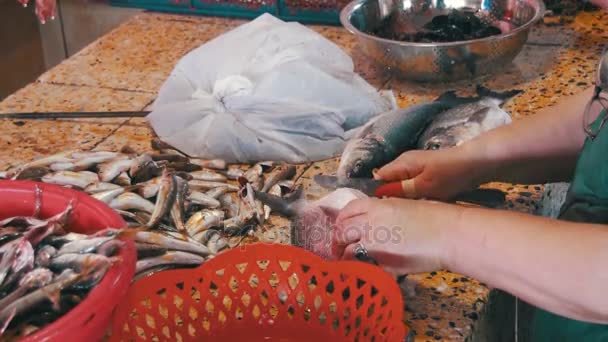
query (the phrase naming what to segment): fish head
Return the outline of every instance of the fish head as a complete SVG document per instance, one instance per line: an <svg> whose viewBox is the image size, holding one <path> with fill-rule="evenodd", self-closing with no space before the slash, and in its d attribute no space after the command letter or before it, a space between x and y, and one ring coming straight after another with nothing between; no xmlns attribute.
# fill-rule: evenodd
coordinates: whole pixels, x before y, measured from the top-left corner
<svg viewBox="0 0 608 342"><path fill-rule="evenodd" d="M443 134L439 135L435 135L425 140L421 148L425 150L438 150L447 148L459 145L459 139L455 135L447 134Z"/></svg>
<svg viewBox="0 0 608 342"><path fill-rule="evenodd" d="M361 177L366 178L371 177L373 169L383 166L384 158L384 144L382 139L368 136L364 138L351 140L351 142L346 146L341 158L337 173L338 179L357 178Z"/></svg>

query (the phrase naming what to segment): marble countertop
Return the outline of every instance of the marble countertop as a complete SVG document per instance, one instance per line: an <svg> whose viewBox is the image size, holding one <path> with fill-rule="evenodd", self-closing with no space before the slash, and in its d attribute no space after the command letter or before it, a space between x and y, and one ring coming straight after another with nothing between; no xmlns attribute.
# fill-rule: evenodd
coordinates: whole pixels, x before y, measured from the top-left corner
<svg viewBox="0 0 608 342"><path fill-rule="evenodd" d="M59 65L41 75L36 81L19 90L0 103L0 112L73 111L91 111L146 110L154 99L159 88L179 58L195 47L241 24L244 20L149 13L143 13L131 19ZM591 85L599 53L608 41L608 15L592 12L580 14L567 23L542 22L532 30L529 40L516 60L499 74L480 79L484 86L497 90L519 88L526 92L512 100L506 107L516 120L555 103L561 96L573 94ZM152 133L142 118L120 119L37 120L0 120L0 169L46 155L69 149L102 150L116 150L127 144L139 152L149 150ZM485 285L461 275L445 272L411 275L403 288L406 303L404 321L416 332L415 341L447 340L452 341L471 340L485 329L481 326L494 293ZM472 82L435 86L411 84L398 79L366 61L352 36L340 27L309 26L337 44L353 57L358 72L375 87L394 91L400 106L406 106L435 97L449 88L474 89ZM507 209L531 212L535 209L542 187L504 184L489 184L508 192ZM331 174L337 166L335 159L300 167L300 179L310 198L321 197L325 193L310 180L316 174ZM288 222L272 220L267 228L276 230L282 234L273 234L280 243L288 241Z"/></svg>

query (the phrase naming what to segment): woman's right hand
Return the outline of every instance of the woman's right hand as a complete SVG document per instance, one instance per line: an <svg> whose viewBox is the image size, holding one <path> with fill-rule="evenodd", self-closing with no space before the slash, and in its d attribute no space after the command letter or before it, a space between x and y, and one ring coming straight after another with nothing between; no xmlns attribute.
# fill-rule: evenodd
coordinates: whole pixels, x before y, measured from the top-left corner
<svg viewBox="0 0 608 342"><path fill-rule="evenodd" d="M439 150L414 150L405 152L395 160L375 172L374 177L379 180L390 181L403 181L403 187L406 192L405 197L410 198L421 198L441 200L448 200L463 192L475 189L480 185L479 178L482 167L477 165L475 161L481 159L470 149L462 146Z"/></svg>

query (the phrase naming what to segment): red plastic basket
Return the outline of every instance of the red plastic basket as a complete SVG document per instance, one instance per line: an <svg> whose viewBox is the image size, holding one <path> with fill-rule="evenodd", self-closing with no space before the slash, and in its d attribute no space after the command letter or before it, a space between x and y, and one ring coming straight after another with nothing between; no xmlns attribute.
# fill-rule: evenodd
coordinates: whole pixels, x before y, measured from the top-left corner
<svg viewBox="0 0 608 342"><path fill-rule="evenodd" d="M119 253L121 261L115 264L106 274L100 283L93 289L83 301L69 312L51 324L21 340L29 342L38 341L97 341L103 338L111 322L112 312L126 294L135 271L136 255L135 244L131 241L126 241ZM84 193L56 185L27 181L16 181L0 180L0 219L16 216L33 216L35 211L36 185L41 191L41 208L40 217L47 218L64 211L70 201L75 200L70 230L76 232L89 234L109 227L116 228L123 228L126 224L123 219L113 210L101 202Z"/></svg>
<svg viewBox="0 0 608 342"><path fill-rule="evenodd" d="M350 261L327 262L302 248L276 244L254 244L227 251L197 268L163 271L132 284L126 299L116 309L110 341L268 341L311 341L315 339L338 341L403 341L407 330L402 321L403 302L400 290L394 279L378 267L360 262Z"/></svg>

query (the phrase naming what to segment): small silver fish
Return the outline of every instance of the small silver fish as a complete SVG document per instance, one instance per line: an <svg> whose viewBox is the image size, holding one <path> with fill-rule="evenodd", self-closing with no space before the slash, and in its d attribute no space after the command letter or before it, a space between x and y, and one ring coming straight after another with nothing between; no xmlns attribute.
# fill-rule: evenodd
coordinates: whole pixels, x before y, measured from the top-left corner
<svg viewBox="0 0 608 342"><path fill-rule="evenodd" d="M30 167L47 167L54 163L63 162L69 162L72 160L69 156L75 151L65 151L60 153L46 157L40 158L20 165L12 168L7 171L7 178L11 178L23 170Z"/></svg>
<svg viewBox="0 0 608 342"><path fill-rule="evenodd" d="M90 238L82 240L73 241L65 244L58 250L54 258L66 254L80 254L91 253L95 252L98 247L107 242L116 238L113 236L108 236L106 237L102 237Z"/></svg>
<svg viewBox="0 0 608 342"><path fill-rule="evenodd" d="M148 258L137 261L136 266L136 274L139 274L153 268L164 265L200 265L206 260L201 256L180 251L170 251L165 254L158 257Z"/></svg>
<svg viewBox="0 0 608 342"><path fill-rule="evenodd" d="M78 160L92 159L96 159L96 163L100 163L121 157L127 158L125 155L117 152L105 151L92 151L88 152L75 152L71 154L71 158Z"/></svg>
<svg viewBox="0 0 608 342"><path fill-rule="evenodd" d="M195 254L202 256L206 256L210 254L209 249L205 246L192 240L182 240L160 233L145 231L136 231L134 235L134 240L138 242L151 244L166 248L169 250L182 251Z"/></svg>
<svg viewBox="0 0 608 342"><path fill-rule="evenodd" d="M89 253L80 254L74 253L69 254L64 254L53 257L50 264L51 269L61 270L70 269L80 272L84 270L89 267L95 267L103 265L112 263L112 259L99 254Z"/></svg>
<svg viewBox="0 0 608 342"><path fill-rule="evenodd" d="M240 168L236 166L230 166L224 173L227 178L231 180L236 180L241 177L244 177L245 171L244 171Z"/></svg>
<svg viewBox="0 0 608 342"><path fill-rule="evenodd" d="M124 193L125 193L125 188L121 187L118 187L118 188L92 194L91 197L92 197L98 200L107 204L110 204L115 198Z"/></svg>
<svg viewBox="0 0 608 342"><path fill-rule="evenodd" d="M155 196L158 192L160 185L161 177L157 177L144 182L139 184L140 186L138 191L141 196L145 198L151 198Z"/></svg>
<svg viewBox="0 0 608 342"><path fill-rule="evenodd" d="M219 197L219 201L221 205L221 207L225 209L228 217L231 218L237 216L239 212L239 208L240 206L238 202L234 200L231 194L225 193L227 194L224 194Z"/></svg>
<svg viewBox="0 0 608 342"><path fill-rule="evenodd" d="M121 172L114 180L115 183L122 186L127 186L131 185L132 182L130 177L127 172Z"/></svg>
<svg viewBox="0 0 608 342"><path fill-rule="evenodd" d="M205 192L206 195L212 198L217 199L221 196L227 193L228 191L227 187L215 187Z"/></svg>
<svg viewBox="0 0 608 342"><path fill-rule="evenodd" d="M86 171L75 172L71 171L58 171L46 175L41 178L42 182L60 185L64 186L68 185L83 189L90 185L99 181L98 175L94 173Z"/></svg>
<svg viewBox="0 0 608 342"><path fill-rule="evenodd" d="M216 182L225 182L227 179L227 177L217 172L212 171L210 170L204 169L202 170L190 172L189 173L192 177L192 179L197 180Z"/></svg>
<svg viewBox="0 0 608 342"><path fill-rule="evenodd" d="M135 210L144 211L149 213L153 213L155 209L155 205L151 202L134 193L130 192L126 192L116 197L114 200L112 200L109 204L111 208L122 210Z"/></svg>
<svg viewBox="0 0 608 342"><path fill-rule="evenodd" d="M110 182L122 173L127 171L130 169L134 162L132 159L124 158L117 158L110 161L98 165L98 171L99 177L102 182Z"/></svg>
<svg viewBox="0 0 608 342"><path fill-rule="evenodd" d="M188 183L190 188L192 189L201 190L209 190L218 187L224 187L229 191L238 191L239 187L235 185L226 183L218 182L207 181L197 180L190 180Z"/></svg>
<svg viewBox="0 0 608 342"><path fill-rule="evenodd" d="M278 183L274 185L273 185L268 192L271 196L272 195L279 197L282 197L282 191L281 187ZM267 221L270 217L271 211L271 207L267 205L263 205L264 217Z"/></svg>
<svg viewBox="0 0 608 342"><path fill-rule="evenodd" d="M256 218L256 213L254 209L244 203L244 201L239 201L239 205L238 214L222 222L223 229L226 234L231 235L239 234L243 232L249 231L252 226L250 225L252 221Z"/></svg>
<svg viewBox="0 0 608 342"><path fill-rule="evenodd" d="M190 158L190 163L198 165L203 168L222 170L226 169L227 165L227 163L223 160L218 159L210 160L194 159Z"/></svg>
<svg viewBox="0 0 608 342"><path fill-rule="evenodd" d="M246 187L246 192L245 196L244 201L250 208L250 209L254 211L257 220L261 225L265 222L264 218L265 216L262 202L256 199L254 193L255 193L251 184L247 182Z"/></svg>
<svg viewBox="0 0 608 342"><path fill-rule="evenodd" d="M84 191L90 194L93 194L110 190L114 190L117 189L122 188L121 186L113 183L102 182L98 182L90 185L85 188Z"/></svg>
<svg viewBox="0 0 608 342"><path fill-rule="evenodd" d="M185 227L189 235L193 236L199 233L212 227L219 226L225 216L224 212L220 210L209 210L205 209L197 212L192 215L186 223Z"/></svg>
<svg viewBox="0 0 608 342"><path fill-rule="evenodd" d="M220 202L216 199L204 193L196 191L192 191L188 196L188 200L192 202L193 203L201 205L207 208L216 208L220 207Z"/></svg>
<svg viewBox="0 0 608 342"><path fill-rule="evenodd" d="M266 192L274 185L278 182L282 180L294 177L296 172L296 167L293 165L281 164L276 166L270 174L266 178L264 185L261 190L262 192Z"/></svg>
<svg viewBox="0 0 608 342"><path fill-rule="evenodd" d="M154 162L150 154L149 153L145 153L138 156L133 159L133 162L128 171L130 176L133 177L137 175L145 166L145 165L150 162Z"/></svg>
<svg viewBox="0 0 608 342"><path fill-rule="evenodd" d="M228 246L228 240L225 238L221 236L222 235L218 233L213 235L212 235L207 243L207 247L208 247L212 254L216 255Z"/></svg>
<svg viewBox="0 0 608 342"><path fill-rule="evenodd" d="M57 251L54 246L48 245L46 245L42 247L36 252L35 261L35 266L40 267L46 267L50 264L50 260L56 255Z"/></svg>
<svg viewBox="0 0 608 342"><path fill-rule="evenodd" d="M161 177L160 185L155 206L149 221L146 226L150 228L156 225L171 209L175 200L177 192L177 184L176 177L172 174L165 171Z"/></svg>
<svg viewBox="0 0 608 342"><path fill-rule="evenodd" d="M253 183L257 181L263 174L263 168L261 164L260 163L256 163L250 168L246 171L245 171L243 176L249 183Z"/></svg>
<svg viewBox="0 0 608 342"><path fill-rule="evenodd" d="M184 211L186 198L188 195L188 185L187 181L179 177L174 177L175 181L176 190L175 199L172 206L170 210L170 215L178 231L185 231L184 218Z"/></svg>

